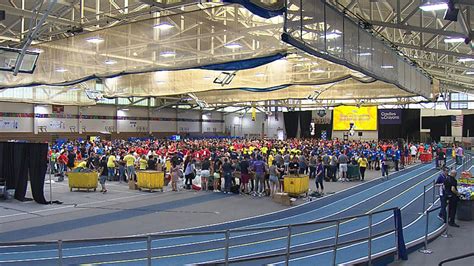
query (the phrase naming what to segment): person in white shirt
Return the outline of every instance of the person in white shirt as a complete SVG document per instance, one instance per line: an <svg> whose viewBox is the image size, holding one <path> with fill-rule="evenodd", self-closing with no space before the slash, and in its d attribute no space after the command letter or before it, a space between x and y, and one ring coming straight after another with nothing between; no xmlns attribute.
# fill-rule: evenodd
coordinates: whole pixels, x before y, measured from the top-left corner
<svg viewBox="0 0 474 266"><path fill-rule="evenodd" d="M414 163L416 159L417 151L417 150L416 146L412 144L410 147L410 153L412 161L412 163Z"/></svg>

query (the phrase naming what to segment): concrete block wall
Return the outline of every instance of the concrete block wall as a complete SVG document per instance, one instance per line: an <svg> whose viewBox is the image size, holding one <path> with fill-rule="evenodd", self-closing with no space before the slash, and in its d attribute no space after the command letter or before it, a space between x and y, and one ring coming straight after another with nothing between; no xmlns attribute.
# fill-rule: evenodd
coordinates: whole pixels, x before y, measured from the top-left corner
<svg viewBox="0 0 474 266"><path fill-rule="evenodd" d="M108 132L112 133L112 137L125 138L131 136L146 136L150 134L158 136L168 136L174 134L200 134L208 132L221 135L225 127L222 113L216 112L202 112L201 110L163 109L157 111L143 107L130 107L126 108L109 105L101 105L85 107L71 106L64 106L64 112L54 114L51 105L38 105L23 103L0 103L0 140L17 139L48 141L53 138L63 137L68 138L83 137Z"/></svg>

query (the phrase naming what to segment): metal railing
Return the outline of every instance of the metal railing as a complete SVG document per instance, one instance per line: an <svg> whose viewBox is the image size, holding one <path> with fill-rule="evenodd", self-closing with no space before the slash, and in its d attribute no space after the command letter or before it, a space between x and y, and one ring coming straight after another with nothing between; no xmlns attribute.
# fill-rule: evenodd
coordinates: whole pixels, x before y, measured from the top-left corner
<svg viewBox="0 0 474 266"><path fill-rule="evenodd" d="M272 226L223 230L194 232L184 232L166 233L150 234L139 236L127 236L119 237L101 238L48 241L35 241L13 242L0 243L0 247L26 246L29 245L49 245L56 246L57 250L57 261L58 265L63 265L65 258L63 257L64 247L67 244L87 243L89 242L99 246L101 242L113 242L124 241L131 242L135 240L142 241L146 241L146 257L137 258L137 260L146 260L148 265L152 265L152 260L158 258L153 256L152 240L180 237L220 235L224 235L224 246L219 248L224 250L224 260L215 262L218 264L229 265L230 263L243 262L270 258L285 257L286 266L288 265L292 255L317 251L331 248L333 252L332 265L336 265L337 255L338 248L356 243L368 242L368 262L370 266L372 262L372 243L373 239L390 234L395 232L395 243L397 243L396 224L392 229L383 231L376 234L373 233L373 216L377 214L389 212L395 212L399 208L391 208L364 214L355 215L338 219L327 220L277 226ZM230 242L231 238L231 233L247 233L257 231L263 231L282 230L287 229L286 239L287 237L286 246L283 251L266 255L248 257L230 260L229 251L232 247ZM294 229L298 227L321 224L334 224L325 228L335 227L334 243L312 248L307 248L296 250L291 247L291 240L294 235ZM361 217L368 217L368 236L351 240L340 242L340 226L344 223ZM399 245L395 244L397 255ZM74 254L69 256L74 259Z"/></svg>
<svg viewBox="0 0 474 266"><path fill-rule="evenodd" d="M268 254L255 256L251 256L230 260L226 256L225 260L212 262L213 265L227 265L235 263L242 263L273 258L284 257L285 265L289 265L290 260L292 255L319 251L324 250L332 249L332 265L337 265L337 250L342 247L357 243L362 243L366 241L368 242L368 257L367 261L368 265L372 265L372 239L390 234L395 232L395 242L396 254L398 254L397 233L397 228L386 230L376 234L373 234L373 216L380 213L389 212L393 212L399 208L391 208L366 214L356 215L339 219L312 222L299 224L287 225L285 227L288 233L287 236L287 244L285 248L281 248L279 252L275 252ZM330 227L335 227L334 244L330 244L312 248L304 248L297 250L292 250L291 243L293 228L295 228L306 225L314 225L317 224L334 224ZM347 241L340 242L340 226L345 222L364 217L368 217L368 236ZM230 247L226 244L226 254L228 254L228 250ZM207 265L205 264L196 264L199 265ZM262 229L254 229L258 231ZM281 229L282 227L277 227Z"/></svg>
<svg viewBox="0 0 474 266"><path fill-rule="evenodd" d="M463 259L470 257L474 257L474 252L472 253L470 253L463 255L451 258L441 261L438 265L439 266L441 266L446 263L449 262L455 261Z"/></svg>
<svg viewBox="0 0 474 266"><path fill-rule="evenodd" d="M432 208L437 200L439 199L439 195L436 195L436 181L434 180L428 184L424 185L423 192L423 203L422 210L421 214L425 215L426 219L425 220L425 231L423 243L423 248L420 249L419 252L425 254L431 254L434 252L428 248L429 220L430 214L435 211L441 209L441 206L436 207ZM463 159L461 168L462 167L463 171L468 170L472 164L472 153L466 153ZM449 233L449 227L447 224L447 217L444 217L444 223L445 229L441 236L447 238L453 237ZM432 202L428 202L428 206L426 209L426 193L432 188ZM427 187L432 187L430 188L427 191ZM455 168L458 165L455 163Z"/></svg>

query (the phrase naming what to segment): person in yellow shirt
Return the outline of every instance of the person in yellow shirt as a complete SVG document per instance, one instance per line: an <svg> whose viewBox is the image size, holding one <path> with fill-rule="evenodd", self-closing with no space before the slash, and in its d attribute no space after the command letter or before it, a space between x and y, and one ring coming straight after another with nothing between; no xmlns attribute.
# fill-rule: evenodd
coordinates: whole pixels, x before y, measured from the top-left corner
<svg viewBox="0 0 474 266"><path fill-rule="evenodd" d="M134 168L135 160L136 160L134 156L130 153L129 152L123 159L126 163L126 171L128 176L128 180L130 180L134 179L135 173L135 166Z"/></svg>
<svg viewBox="0 0 474 266"><path fill-rule="evenodd" d="M273 165L274 158L273 153L274 152L271 152L268 157L268 165Z"/></svg>
<svg viewBox="0 0 474 266"><path fill-rule="evenodd" d="M145 170L147 169L147 165L148 163L146 159L146 156L144 155L143 154L139 161L140 166L140 170Z"/></svg>
<svg viewBox="0 0 474 266"><path fill-rule="evenodd" d="M358 159L359 169L360 169L361 181L364 181L366 168L367 168L368 162L367 158L362 154L360 158Z"/></svg>
<svg viewBox="0 0 474 266"><path fill-rule="evenodd" d="M108 179L111 180L112 180L115 174L116 160L115 154L111 153L108 158L107 162L108 174Z"/></svg>

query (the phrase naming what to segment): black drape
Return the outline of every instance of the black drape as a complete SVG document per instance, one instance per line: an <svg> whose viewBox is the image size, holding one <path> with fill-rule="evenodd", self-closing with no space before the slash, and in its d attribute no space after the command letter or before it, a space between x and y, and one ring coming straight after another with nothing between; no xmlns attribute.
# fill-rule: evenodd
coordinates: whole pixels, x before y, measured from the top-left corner
<svg viewBox="0 0 474 266"><path fill-rule="evenodd" d="M422 120L422 127L425 129L430 129L430 134L431 140L438 141L440 141L440 137L443 136L450 136L452 135L451 124L451 116L438 116L434 117L423 117Z"/></svg>
<svg viewBox="0 0 474 266"><path fill-rule="evenodd" d="M5 180L6 188L9 189L15 189L15 199L22 201L26 200L25 196L26 194L28 182L28 176L30 180L33 198L37 202L43 204L47 203L45 199L43 190L44 186L44 182L47 166L47 156L48 148L47 144L19 143L0 143L0 157L1 161L0 170L0 176Z"/></svg>
<svg viewBox="0 0 474 266"><path fill-rule="evenodd" d="M470 114L472 115L464 115L463 120L463 137L468 137L468 129L469 131L469 137L473 137L474 135L474 114Z"/></svg>
<svg viewBox="0 0 474 266"><path fill-rule="evenodd" d="M332 139L332 123L330 124L315 124L315 138L321 138L321 133L322 131L326 131L326 137L328 140Z"/></svg>
<svg viewBox="0 0 474 266"><path fill-rule="evenodd" d="M420 128L421 110L419 109L403 109L402 112L402 116L401 135L400 137L407 139L410 141L415 140L419 140L420 138Z"/></svg>
<svg viewBox="0 0 474 266"><path fill-rule="evenodd" d="M297 134L298 126L298 120L299 116L297 112L284 112L284 121L287 138L295 138Z"/></svg>
<svg viewBox="0 0 474 266"><path fill-rule="evenodd" d="M44 204L48 203L44 197L44 184L48 161L47 157L48 153L48 148L47 144L29 144L29 169L30 183L32 191L33 198L37 203Z"/></svg>
<svg viewBox="0 0 474 266"><path fill-rule="evenodd" d="M311 129L312 112L310 111L300 111L299 113L298 111L300 121L301 135L302 138L308 138L311 136L310 127Z"/></svg>

